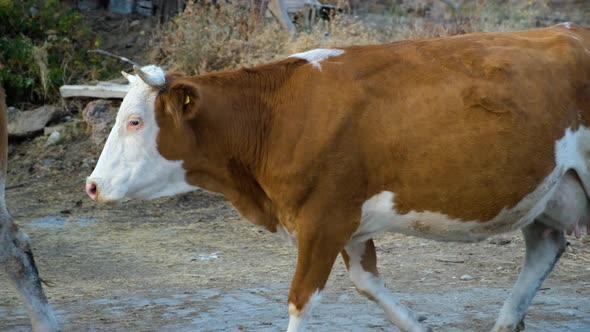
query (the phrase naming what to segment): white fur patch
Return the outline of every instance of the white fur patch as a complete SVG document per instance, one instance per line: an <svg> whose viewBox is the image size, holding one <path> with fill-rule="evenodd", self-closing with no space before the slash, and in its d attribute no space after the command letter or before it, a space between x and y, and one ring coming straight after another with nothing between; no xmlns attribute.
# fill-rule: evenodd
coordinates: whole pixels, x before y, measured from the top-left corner
<svg viewBox="0 0 590 332"><path fill-rule="evenodd" d="M296 308L294 304L289 303L289 323L288 327L287 332L301 332L306 331L306 327L312 311L315 306L320 302L321 296L319 290L316 290L312 295L306 306L300 311Z"/></svg>
<svg viewBox="0 0 590 332"><path fill-rule="evenodd" d="M587 164L586 156L590 150L590 130L585 127L581 126L578 130L574 132L569 127L565 132L564 137L557 141L555 145L555 151L556 155L555 160L557 165L568 169L572 168L579 172L579 176L588 175L590 180L590 175L586 170L588 165Z"/></svg>
<svg viewBox="0 0 590 332"><path fill-rule="evenodd" d="M277 227L277 234L281 239L285 241L291 245L296 247L297 245L297 234L295 233L289 233L286 229L282 224L278 224Z"/></svg>
<svg viewBox="0 0 590 332"><path fill-rule="evenodd" d="M556 142L555 151L556 167L551 174L540 183L535 190L526 196L514 208L505 208L495 217L488 221L473 220L469 221L451 218L441 213L428 211L421 212L411 211L405 214L399 214L396 210L394 205L395 193L384 191L372 197L362 205L362 224L352 238L356 241L360 241L368 239L381 232L388 231L440 240L468 242L482 240L492 235L519 229L530 223L544 211L547 203L552 196L557 184L567 170L572 169L576 170L586 189L590 188L590 175L585 158L590 152L590 131L586 127L581 127L575 132L568 128L563 137Z"/></svg>
<svg viewBox="0 0 590 332"><path fill-rule="evenodd" d="M590 51L580 39L579 37L572 34L567 34L569 37L579 42L579 46L584 49L585 52L589 54L590 54ZM564 22L566 23L557 24L563 26L567 29L571 29L571 23L569 22Z"/></svg>
<svg viewBox="0 0 590 332"><path fill-rule="evenodd" d="M561 25L568 29L571 29L571 22L564 22L557 25Z"/></svg>
<svg viewBox="0 0 590 332"><path fill-rule="evenodd" d="M427 329L418 322L415 313L399 302L396 296L386 288L382 280L377 276L370 272L365 271L362 266L362 256L365 250L365 242L350 241L347 245L345 249L349 257L349 272L350 278L357 289L371 296L383 309L390 320L399 328L404 331L426 331Z"/></svg>
<svg viewBox="0 0 590 332"><path fill-rule="evenodd" d="M325 60L329 58L341 55L345 53L345 51L340 49L316 49L310 51L294 54L290 56L296 58L303 59L307 61L317 68L321 70L320 62Z"/></svg>
<svg viewBox="0 0 590 332"><path fill-rule="evenodd" d="M130 85L130 89L122 103L114 126L110 133L95 169L86 181L94 181L97 185L100 201L119 201L126 198L138 198L149 199L192 191L198 188L187 183L186 178L186 172L182 166L182 161L170 161L161 156L158 150L156 141L159 130L155 117L155 101L158 91L133 75L127 75ZM137 131L131 132L126 128L128 120L131 115L142 117L143 127ZM141 69L151 75L161 75L163 80L164 72L161 68L154 66L146 66Z"/></svg>

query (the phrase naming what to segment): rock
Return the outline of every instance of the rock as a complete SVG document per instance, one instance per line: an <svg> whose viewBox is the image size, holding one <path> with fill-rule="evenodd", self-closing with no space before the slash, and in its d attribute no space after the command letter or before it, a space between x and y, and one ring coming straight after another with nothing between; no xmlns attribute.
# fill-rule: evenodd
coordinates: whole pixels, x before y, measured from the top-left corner
<svg viewBox="0 0 590 332"><path fill-rule="evenodd" d="M82 110L82 117L90 129L90 137L93 143L100 146L104 143L115 121L117 108L112 106L111 102L107 100L96 100L87 104L87 106Z"/></svg>
<svg viewBox="0 0 590 332"><path fill-rule="evenodd" d="M52 145L57 143L61 140L61 136L59 131L53 131L49 136L45 144L45 146L47 146Z"/></svg>
<svg viewBox="0 0 590 332"><path fill-rule="evenodd" d="M461 275L460 280L467 281L474 279L474 277L468 274L466 274L462 276Z"/></svg>
<svg viewBox="0 0 590 332"><path fill-rule="evenodd" d="M36 109L28 111L21 111L12 107L8 108L8 133L9 137L17 137L21 138L28 137L32 137L40 134L48 123L56 120L64 116L66 113L63 108L47 105Z"/></svg>
<svg viewBox="0 0 590 332"><path fill-rule="evenodd" d="M43 130L43 134L46 135L50 135L54 132L60 132L64 130L64 124L60 124L58 125L45 127Z"/></svg>
<svg viewBox="0 0 590 332"><path fill-rule="evenodd" d="M58 124L59 125L45 127L43 131L44 135L49 136L55 132L59 132L59 142L66 142L78 140L80 138L86 138L88 133L87 134L88 125L85 121L78 119L69 119L71 120ZM63 118L66 120L67 116Z"/></svg>

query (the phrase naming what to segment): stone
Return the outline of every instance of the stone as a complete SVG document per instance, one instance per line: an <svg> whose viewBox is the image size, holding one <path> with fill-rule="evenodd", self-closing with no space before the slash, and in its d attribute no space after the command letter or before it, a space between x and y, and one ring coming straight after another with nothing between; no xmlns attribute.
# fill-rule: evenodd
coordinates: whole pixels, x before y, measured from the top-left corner
<svg viewBox="0 0 590 332"><path fill-rule="evenodd" d="M45 144L45 146L47 146L52 145L57 143L61 140L61 136L59 131L53 131L49 136Z"/></svg>
<svg viewBox="0 0 590 332"><path fill-rule="evenodd" d="M47 105L28 111L22 111L12 107L8 108L8 136L22 138L35 136L42 133L47 124L53 121L57 120L66 115L65 109L55 106Z"/></svg>
<svg viewBox="0 0 590 332"><path fill-rule="evenodd" d="M43 130L43 134L46 135L50 135L54 132L60 132L64 130L65 126L64 124L57 124L59 125L49 126L45 127Z"/></svg>
<svg viewBox="0 0 590 332"><path fill-rule="evenodd" d="M102 146L106 140L114 123L115 123L117 108L112 105L111 101L107 100L96 100L88 103L86 107L83 109L82 114L83 119L88 126L90 133L90 138L95 145Z"/></svg>
<svg viewBox="0 0 590 332"><path fill-rule="evenodd" d="M474 279L474 277L468 274L466 274L462 276L461 275L460 280L464 281L468 281Z"/></svg>

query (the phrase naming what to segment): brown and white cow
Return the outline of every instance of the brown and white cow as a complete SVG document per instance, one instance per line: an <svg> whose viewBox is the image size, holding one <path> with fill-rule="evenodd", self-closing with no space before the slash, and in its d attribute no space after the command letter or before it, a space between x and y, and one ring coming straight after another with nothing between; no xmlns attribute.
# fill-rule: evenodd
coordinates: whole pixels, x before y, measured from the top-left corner
<svg viewBox="0 0 590 332"><path fill-rule="evenodd" d="M8 148L5 95L4 91L0 86L0 266L4 269L10 280L17 290L20 296L26 305L33 330L37 332L48 332L59 331L56 319L44 293L27 234L22 231L11 219L7 210L5 202L5 190L7 166L7 146Z"/></svg>
<svg viewBox="0 0 590 332"><path fill-rule="evenodd" d="M256 224L295 240L298 247L297 264L289 295L289 331L302 331L312 307L326 283L336 257L341 254L357 289L380 305L394 324L404 331L429 330L387 290L378 275L373 236L388 231L446 241L479 241L495 234L522 229L526 243L526 255L522 271L495 324L493 331L517 331L531 300L565 249L564 231L580 234L580 228L588 227L590 178L590 30L569 23L548 28L521 32L475 34L381 45L316 50L291 56L285 60L248 69L195 76L168 74L155 65L135 69L137 76L125 74L131 85L94 172L87 180L86 189L91 198L102 203L118 202L128 198L152 198L190 191L198 187L224 194L241 214Z"/></svg>

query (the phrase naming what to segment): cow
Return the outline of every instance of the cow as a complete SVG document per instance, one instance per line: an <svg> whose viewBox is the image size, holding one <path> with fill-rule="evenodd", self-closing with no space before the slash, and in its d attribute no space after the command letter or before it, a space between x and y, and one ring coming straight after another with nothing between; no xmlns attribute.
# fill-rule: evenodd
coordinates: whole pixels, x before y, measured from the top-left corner
<svg viewBox="0 0 590 332"><path fill-rule="evenodd" d="M183 193L200 188L223 194L245 219L296 242L298 257L288 297L289 331L303 331L313 307L317 303L337 256L341 255L357 290L380 305L390 320L402 331L427 331L431 329L385 287L378 273L373 237L386 231L444 241L475 242L497 234L521 230L526 244L525 258L518 280L500 312L492 331L519 331L531 300L566 248L565 232L580 236L590 221L590 161L590 29L568 23L546 28L515 32L481 33L378 45L312 50L270 64L196 76L167 73L158 66L135 67L135 74L122 73L131 84L96 166L86 183L86 193L96 202L114 204L129 199L149 199Z"/></svg>
<svg viewBox="0 0 590 332"><path fill-rule="evenodd" d="M43 290L28 236L11 219L5 203L5 187L6 183L8 142L7 129L7 110L5 102L5 91L0 86L0 263L12 283L25 303L27 308L33 331L38 332L51 332L60 330L51 307L48 302Z"/></svg>

